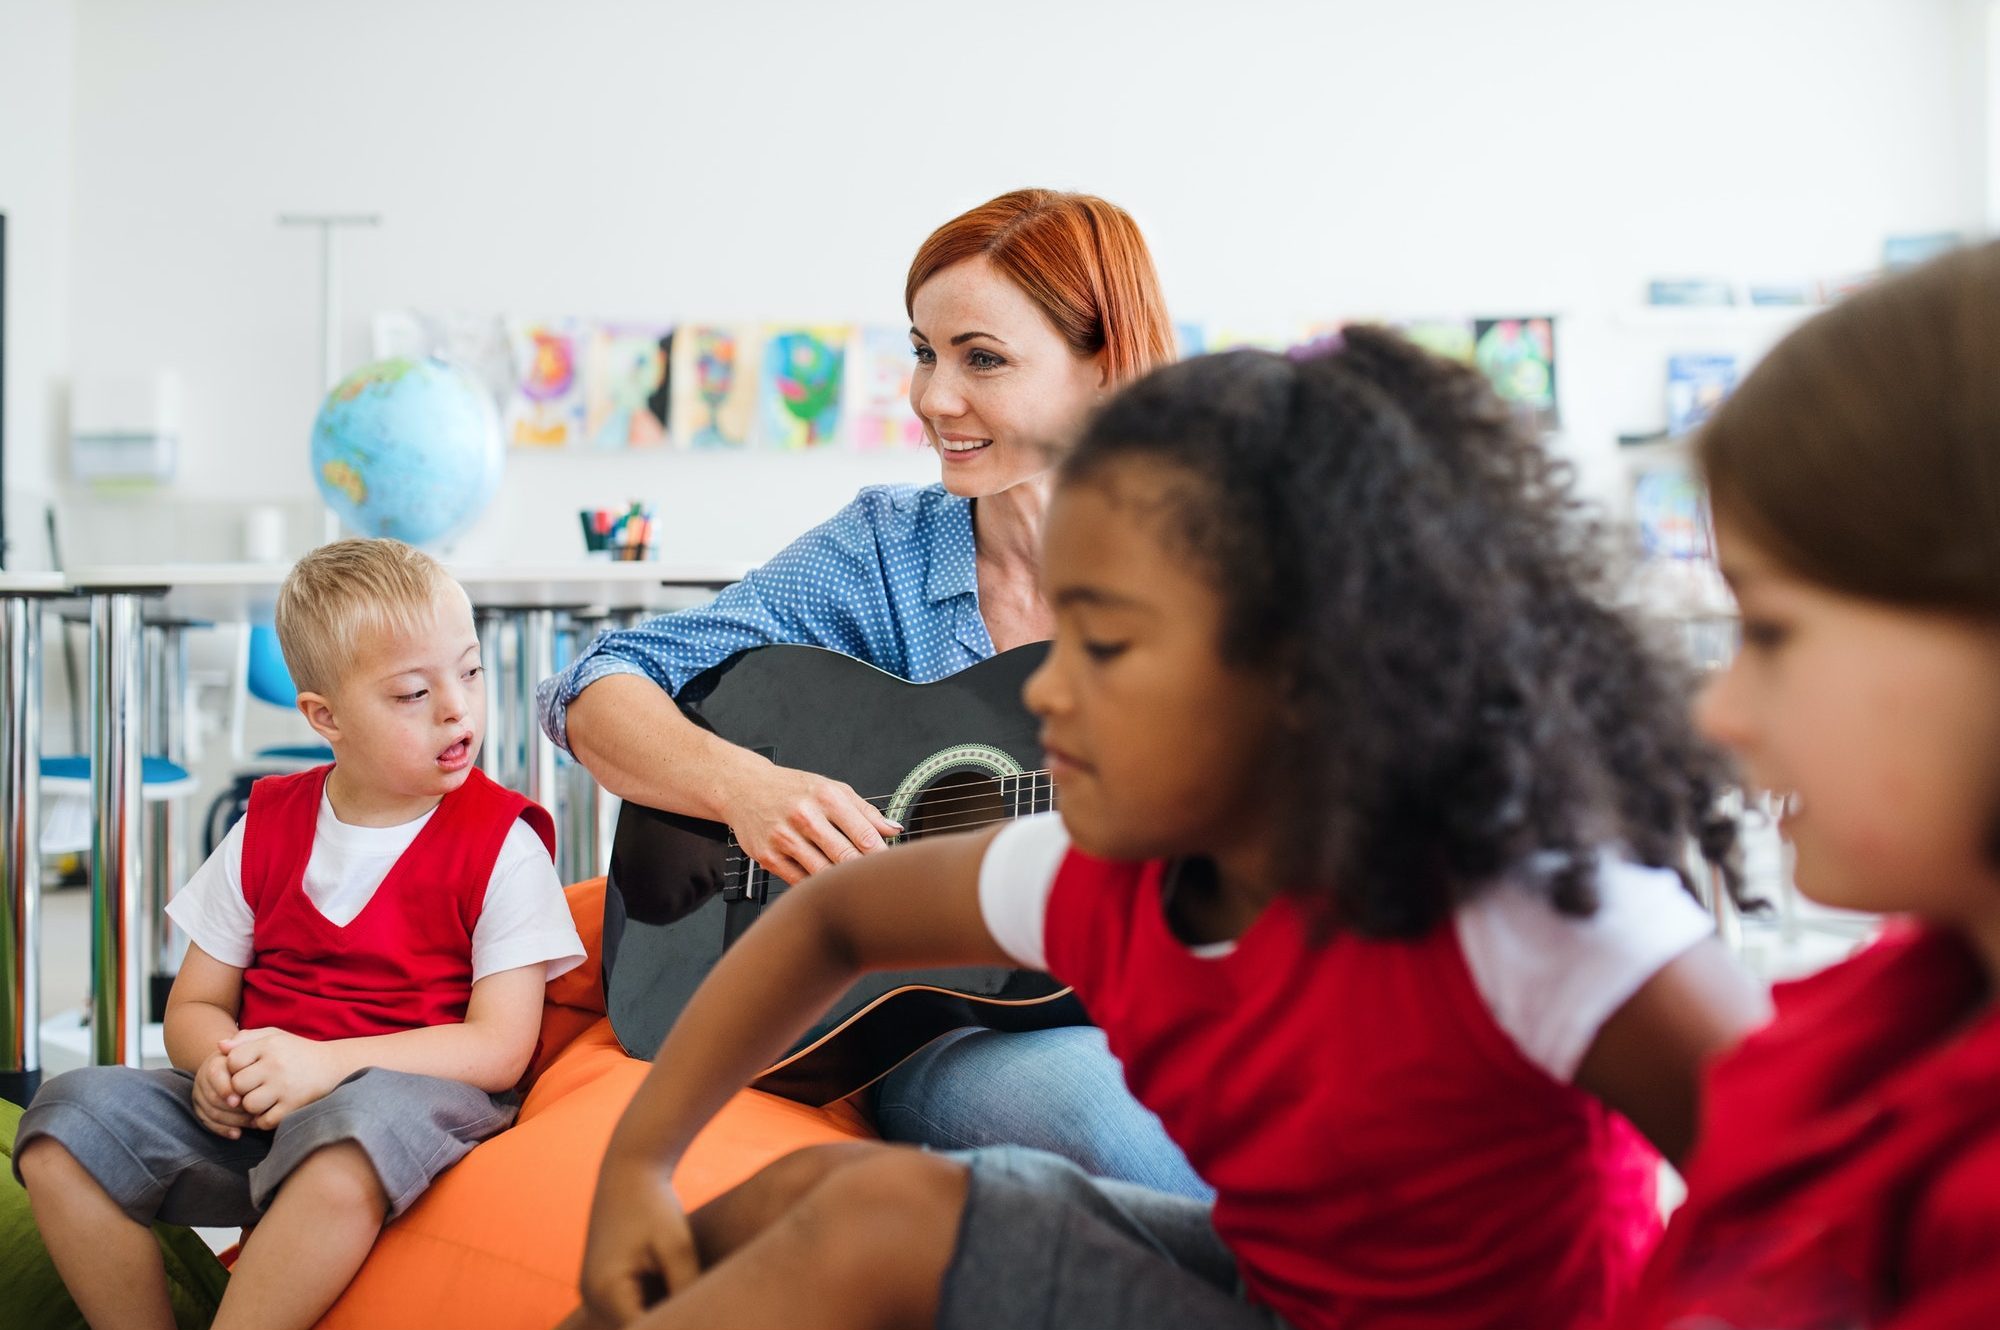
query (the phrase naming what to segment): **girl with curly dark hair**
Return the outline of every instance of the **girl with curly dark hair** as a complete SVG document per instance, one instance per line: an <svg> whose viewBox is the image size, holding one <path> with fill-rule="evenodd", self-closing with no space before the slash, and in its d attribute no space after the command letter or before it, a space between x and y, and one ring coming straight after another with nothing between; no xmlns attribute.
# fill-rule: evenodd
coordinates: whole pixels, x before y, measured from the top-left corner
<svg viewBox="0 0 2000 1330"><path fill-rule="evenodd" d="M582 1285L597 1323L1149 1327L1594 1327L1627 1288L1659 1226L1652 1144L1677 1157L1690 1135L1696 1065L1762 1018L1762 996L1724 957L1678 869L1695 840L1728 863L1734 831L1712 812L1723 772L1691 733L1676 679L1603 599L1594 551L1554 469L1475 376L1381 330L1353 329L1339 354L1297 360L1246 351L1162 368L1117 395L1066 461L1045 529L1043 587L1057 622L1051 656L1026 687L1059 789L1062 811L990 832L932 839L831 868L787 895L722 961L685 1012L615 1136L600 1179ZM666 1181L694 1132L864 968L933 963L1043 967L1075 986L1146 1104L1218 1194L1212 1205L1091 1178L1059 1157L1011 1148L943 1155L872 1144L802 1151L687 1217Z"/></svg>
<svg viewBox="0 0 2000 1330"><path fill-rule="evenodd" d="M1777 991L1778 1018L1709 1072L1688 1195L1626 1321L1632 1326L1981 1328L2000 1323L2000 887L2000 244L1987 244L1878 285L1809 322L1770 353L1714 418L1700 441L1723 567L1742 611L1743 648L1700 705L1703 728L1739 753L1750 776L1780 799L1801 892L1830 905L1901 917L1874 945L1844 963Z"/></svg>

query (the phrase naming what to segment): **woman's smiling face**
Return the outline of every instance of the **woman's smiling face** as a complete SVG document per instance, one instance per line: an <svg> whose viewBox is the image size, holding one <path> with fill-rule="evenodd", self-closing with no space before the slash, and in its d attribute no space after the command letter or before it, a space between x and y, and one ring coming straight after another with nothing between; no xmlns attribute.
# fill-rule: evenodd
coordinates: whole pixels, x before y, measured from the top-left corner
<svg viewBox="0 0 2000 1330"><path fill-rule="evenodd" d="M913 300L911 337L917 362L910 389L910 403L924 424L927 441L940 453L943 484L954 494L973 498L1000 493L1050 470L1060 449L1072 441L1108 384L1104 355L1078 356L1030 296L983 258L974 258L941 270L917 290Z"/></svg>

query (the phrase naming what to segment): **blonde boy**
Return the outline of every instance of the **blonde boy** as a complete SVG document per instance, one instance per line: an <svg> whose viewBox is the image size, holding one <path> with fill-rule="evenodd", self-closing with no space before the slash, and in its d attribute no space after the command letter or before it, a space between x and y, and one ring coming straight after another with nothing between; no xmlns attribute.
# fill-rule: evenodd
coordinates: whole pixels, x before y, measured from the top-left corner
<svg viewBox="0 0 2000 1330"><path fill-rule="evenodd" d="M89 1067L50 1080L20 1121L15 1159L45 1241L74 1299L93 1326L172 1326L164 1269L146 1225L156 1219L204 1225L253 1225L215 1323L216 1328L310 1326L346 1287L381 1229L460 1156L513 1121L516 1085L533 1051L545 982L583 959L551 860L552 826L545 811L488 780L473 766L484 725L485 698L477 638L466 593L429 556L393 540L346 540L318 549L295 566L280 592L276 626L306 720L335 750L332 766L257 782L247 814L167 908L192 941L168 1003L164 1033L174 1070Z"/></svg>

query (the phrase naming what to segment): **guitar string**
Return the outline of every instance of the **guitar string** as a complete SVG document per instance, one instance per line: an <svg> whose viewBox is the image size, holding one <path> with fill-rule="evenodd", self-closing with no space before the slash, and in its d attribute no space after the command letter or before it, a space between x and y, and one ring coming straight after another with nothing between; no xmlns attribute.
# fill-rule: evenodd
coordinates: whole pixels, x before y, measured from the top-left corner
<svg viewBox="0 0 2000 1330"><path fill-rule="evenodd" d="M1051 769L1044 768L985 778L1003 787L997 791L990 786L974 789L963 795L918 800L919 820L890 841L897 844L947 831L968 831L1016 819L1013 814L952 827L926 827L925 823L934 823L954 806L990 800L997 794L1001 799L1026 795L1031 804L1044 797L1049 800L1047 808L1027 811L1053 811L1055 788ZM740 865L754 861L751 856L736 854L724 859L724 871L735 871ZM880 807L894 800L897 794L864 796L864 802ZM1026 789L1006 790L1003 784L1008 781L1028 781ZM741 848L732 828L727 843L731 848Z"/></svg>
<svg viewBox="0 0 2000 1330"><path fill-rule="evenodd" d="M968 803L1025 794L1032 796L1046 788L1038 781L1032 785L1016 791L998 790L988 787L973 789L969 787L966 794L927 798L920 797L914 801L918 814L936 816L938 811ZM894 800L895 795L864 798L864 801L879 808ZM1052 773L1046 771L1036 771L1003 778L1009 780L1031 777L1043 777Z"/></svg>
<svg viewBox="0 0 2000 1330"><path fill-rule="evenodd" d="M949 827L914 828L892 839L888 844L897 845L938 835L966 832L1017 820L1014 815L1004 815L996 817ZM757 862L750 855L734 854L724 858L723 867L725 872L735 872L747 863Z"/></svg>
<svg viewBox="0 0 2000 1330"><path fill-rule="evenodd" d="M928 816L933 820L944 812L956 806L999 798L1004 799L1025 794L1032 799L1040 795L1045 788L1053 790L1052 782L1045 787L1041 779L1052 774L1050 770L1038 770L996 779L1002 781L1036 778L1027 788L1010 791L1003 787L997 790L988 785L977 788L967 787L968 793L943 797L921 798L915 800L919 816ZM875 804L877 800L889 801L895 799L895 795L869 797L863 801Z"/></svg>
<svg viewBox="0 0 2000 1330"><path fill-rule="evenodd" d="M995 782L1016 781L1051 776L1052 769L1045 768L1019 772L1001 776L986 775L980 778L982 782ZM863 801L879 808L885 807L896 799L901 792L897 791L888 794L860 796ZM987 789L960 798L976 798L991 791ZM926 804L951 801L919 800ZM961 788L954 786L948 786L944 788Z"/></svg>

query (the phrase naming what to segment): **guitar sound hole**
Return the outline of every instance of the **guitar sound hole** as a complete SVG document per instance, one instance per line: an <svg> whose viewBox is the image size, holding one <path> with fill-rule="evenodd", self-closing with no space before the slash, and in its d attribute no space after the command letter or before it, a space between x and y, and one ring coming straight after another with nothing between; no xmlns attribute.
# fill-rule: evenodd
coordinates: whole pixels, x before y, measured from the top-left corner
<svg viewBox="0 0 2000 1330"><path fill-rule="evenodd" d="M926 787L917 797L905 819L907 837L989 826L1010 816L1011 811L999 778L982 771L959 771L944 775Z"/></svg>

